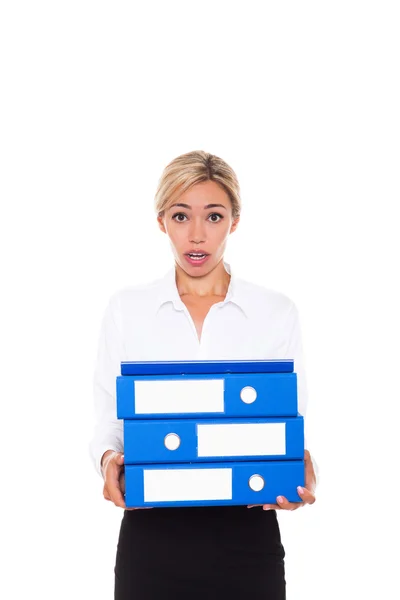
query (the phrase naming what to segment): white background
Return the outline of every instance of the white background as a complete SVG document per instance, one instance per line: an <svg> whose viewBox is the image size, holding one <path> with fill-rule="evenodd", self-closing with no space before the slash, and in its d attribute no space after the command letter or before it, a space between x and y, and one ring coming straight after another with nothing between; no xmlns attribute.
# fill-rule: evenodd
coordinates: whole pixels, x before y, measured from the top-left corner
<svg viewBox="0 0 400 600"><path fill-rule="evenodd" d="M279 515L286 558L288 600L367 597L398 598L395 554L398 550L398 475L399 335L399 42L398 3L385 1L219 2L26 1L4 0L0 8L1 95L1 447L1 492L2 598L112 599L113 569L122 510L103 499L101 481L90 461L87 448L92 432L92 378L100 322L110 295L125 285L146 282L164 274L173 261L167 238L156 226L153 200L157 182L166 163L182 153L199 148L221 156L234 168L241 184L243 209L240 227L230 238L226 258L238 276L284 292L296 302L301 316L309 390L309 429L314 433L312 449L322 472L315 506Z"/></svg>

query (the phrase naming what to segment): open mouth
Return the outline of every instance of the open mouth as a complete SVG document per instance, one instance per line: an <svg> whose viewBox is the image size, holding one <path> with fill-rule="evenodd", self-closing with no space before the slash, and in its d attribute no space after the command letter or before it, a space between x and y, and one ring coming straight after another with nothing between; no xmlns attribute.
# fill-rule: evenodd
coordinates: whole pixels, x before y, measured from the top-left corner
<svg viewBox="0 0 400 600"><path fill-rule="evenodd" d="M187 255L190 259L195 260L201 260L208 256L206 253L187 253Z"/></svg>
<svg viewBox="0 0 400 600"><path fill-rule="evenodd" d="M208 259L210 255L208 253L198 251L200 252L191 252L185 253L185 257L188 262L193 266L202 266Z"/></svg>

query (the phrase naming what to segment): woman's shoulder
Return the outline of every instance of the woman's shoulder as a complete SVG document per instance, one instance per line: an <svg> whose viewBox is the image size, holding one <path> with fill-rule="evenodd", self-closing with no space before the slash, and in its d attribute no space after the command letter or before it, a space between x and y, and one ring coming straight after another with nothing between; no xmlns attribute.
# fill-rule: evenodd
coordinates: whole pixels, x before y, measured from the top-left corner
<svg viewBox="0 0 400 600"><path fill-rule="evenodd" d="M294 312L296 309L296 305L293 299L286 293L275 288L241 278L236 278L236 293L244 302L254 309L264 310L268 309L273 310L277 310L285 312L293 310Z"/></svg>
<svg viewBox="0 0 400 600"><path fill-rule="evenodd" d="M163 278L159 277L146 282L136 283L135 284L131 283L116 289L109 297L109 305L120 310L129 308L129 310L140 308L140 309L148 307L157 296L158 295Z"/></svg>

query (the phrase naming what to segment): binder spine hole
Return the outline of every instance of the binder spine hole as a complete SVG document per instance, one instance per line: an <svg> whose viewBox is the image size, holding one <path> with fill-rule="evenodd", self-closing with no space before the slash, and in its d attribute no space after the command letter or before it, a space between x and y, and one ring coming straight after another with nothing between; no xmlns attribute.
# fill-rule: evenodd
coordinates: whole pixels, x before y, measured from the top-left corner
<svg viewBox="0 0 400 600"><path fill-rule="evenodd" d="M174 433L170 433L165 436L164 441L165 447L170 450L176 450L180 445L181 441L179 435L178 435Z"/></svg>
<svg viewBox="0 0 400 600"><path fill-rule="evenodd" d="M249 481L249 485L252 490L257 492L262 490L265 486L265 482L262 476L255 474L250 477Z"/></svg>
<svg viewBox="0 0 400 600"><path fill-rule="evenodd" d="M242 389L240 393L240 397L243 402L247 404L251 404L252 403L256 400L257 396L257 391L251 386L247 386L243 388Z"/></svg>

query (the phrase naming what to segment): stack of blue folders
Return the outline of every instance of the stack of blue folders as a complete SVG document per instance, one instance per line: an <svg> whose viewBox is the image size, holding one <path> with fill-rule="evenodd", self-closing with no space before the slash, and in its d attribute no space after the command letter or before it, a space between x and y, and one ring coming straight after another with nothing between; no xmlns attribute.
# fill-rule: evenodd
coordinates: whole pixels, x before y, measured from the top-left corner
<svg viewBox="0 0 400 600"><path fill-rule="evenodd" d="M124 420L125 501L127 507L151 507L211 505L238 505L276 503L277 495L284 495L289 501L300 502L297 486L304 486L304 418L298 413L297 392L297 380L293 360L279 360L215 361L121 362L121 375L116 378L117 402L117 417Z"/></svg>

